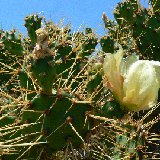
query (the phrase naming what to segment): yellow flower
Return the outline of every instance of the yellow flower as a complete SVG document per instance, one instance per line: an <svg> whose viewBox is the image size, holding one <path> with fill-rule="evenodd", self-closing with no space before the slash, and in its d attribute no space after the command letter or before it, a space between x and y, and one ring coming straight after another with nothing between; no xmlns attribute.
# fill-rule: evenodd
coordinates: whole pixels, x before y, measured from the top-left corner
<svg viewBox="0 0 160 160"><path fill-rule="evenodd" d="M136 111L145 110L150 108L156 104L157 99L158 95L158 91L160 87L160 62L156 61L142 60L137 60L139 59L135 56L130 56L124 60L123 57L123 51L122 49L117 52L118 53L113 54L107 53L106 58L105 58L103 67L104 71L104 86L108 88L112 91L114 95L116 100L123 106L125 110L130 111Z"/></svg>

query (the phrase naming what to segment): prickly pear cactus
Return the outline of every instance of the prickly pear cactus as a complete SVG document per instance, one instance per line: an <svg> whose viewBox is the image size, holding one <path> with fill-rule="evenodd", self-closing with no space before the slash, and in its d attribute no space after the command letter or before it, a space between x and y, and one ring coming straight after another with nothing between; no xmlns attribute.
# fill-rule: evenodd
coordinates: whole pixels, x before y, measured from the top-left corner
<svg viewBox="0 0 160 160"><path fill-rule="evenodd" d="M23 56L25 48L24 49L22 39L21 37L22 35L14 30L9 31L11 32L6 32L2 31L0 37L0 46L1 44L0 51L0 66L1 70L0 75L0 84L1 88L5 88L6 91L11 93L12 91L11 90L16 83L16 76L15 76L18 71L18 68L20 68L22 59L23 61Z"/></svg>
<svg viewBox="0 0 160 160"><path fill-rule="evenodd" d="M8 32L0 31L1 44L0 52L1 56L0 61L2 68L0 72L1 79L0 98L1 113L0 122L0 154L2 160L29 159L27 160L40 159L48 160L51 159L102 159L129 160L159 158L159 115L159 103L156 104L159 86L159 61L142 61L137 58L147 58L158 60L158 43L157 39L153 39L153 34L158 37L158 22L157 9L158 3L151 1L153 9L151 11L143 9L137 1L125 1L117 5L114 13L117 23L109 20L104 13L102 17L105 23L105 27L109 30L107 34L99 39L91 28L86 28L85 31L77 32L72 32L69 25L65 26L45 21L42 25L43 18L36 15L30 15L25 18L25 25L27 29L29 37L20 38L15 32ZM130 76L136 78L133 85ZM101 46L99 50L96 47L99 42ZM10 92L6 82L10 87L13 92ZM149 51L146 43L150 44ZM150 33L156 29L156 33ZM142 107L144 101L146 105ZM145 25L144 29L141 25ZM150 109L145 111L142 109Z"/></svg>
<svg viewBox="0 0 160 160"><path fill-rule="evenodd" d="M158 5L159 7L159 1L150 0L150 5L151 5L149 9L144 8L140 3L138 0L124 0L124 1L120 3L119 2L114 11L114 16L116 20L116 22L112 21L111 22L105 14L104 14L102 18L103 18L106 27L109 31L109 33L115 40L116 41L122 45L124 49L128 49L127 48L133 52L135 51L140 53L139 54L144 58L146 57L150 59L159 60L159 35L160 37L159 30L160 24Z"/></svg>
<svg viewBox="0 0 160 160"><path fill-rule="evenodd" d="M42 27L41 26L42 17L40 17L36 14L37 15L30 15L25 18L25 22L24 26L26 27L28 32L28 36L30 37L30 40L32 44L35 44L37 39L36 30Z"/></svg>
<svg viewBox="0 0 160 160"><path fill-rule="evenodd" d="M24 59L21 63L21 68L18 69L17 76L21 91L22 100L11 99L13 104L18 103L19 108L14 107L10 110L4 109L1 120L3 124L2 135L4 149L8 144L10 139L15 140L13 147L15 154L8 155L4 154L1 158L6 159L22 159L20 158L35 159L39 157L44 160L46 156L51 158L53 153L64 149L71 145L74 148L79 148L84 146L87 137L93 125L93 119L87 116L87 112L92 112L94 109L92 105L92 99L84 90L86 85L85 81L87 78L87 74L83 76L83 74L88 72L86 64L87 64L87 58L94 50L97 43L97 39L90 29L83 33L78 33L75 35L66 31L62 28L59 28L48 22L45 29L40 28L35 31L36 35L36 43L34 49L26 45L33 45L26 42L24 47L29 49L24 54ZM15 134L12 136L12 129L16 130ZM36 96L30 95L30 92L36 94ZM74 42L77 47L77 50L73 45ZM52 36L56 33L56 37ZM12 116L14 112L16 116ZM33 152L36 148L37 152ZM32 42L32 37L30 35L31 40Z"/></svg>

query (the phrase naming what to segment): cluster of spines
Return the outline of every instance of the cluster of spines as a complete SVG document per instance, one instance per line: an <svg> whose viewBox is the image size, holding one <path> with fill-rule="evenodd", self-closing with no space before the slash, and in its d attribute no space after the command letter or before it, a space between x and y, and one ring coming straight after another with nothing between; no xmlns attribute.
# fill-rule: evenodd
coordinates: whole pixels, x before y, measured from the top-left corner
<svg viewBox="0 0 160 160"><path fill-rule="evenodd" d="M78 83L70 88L70 92L63 91L63 86L64 82L58 86L55 82L58 81L59 75L66 81L69 76L73 74L70 69L77 72L82 62L80 59L85 57L84 66L87 61L87 57L93 52L97 42L97 38L93 35L92 31L83 33L80 35L85 39L78 44L81 46L78 51L74 51L72 44L76 42L70 40L74 36L68 32L61 31L64 29L57 28L62 33L58 35L61 38L66 35L66 39L60 39L60 44L57 39L54 43L54 37L52 40L52 34L49 34L49 39L45 39L47 45L38 42L38 36L43 36L44 28L39 35L33 35L38 33L37 29L40 27L40 19L36 16L30 16L25 19L27 25L25 25L28 29L28 33L33 44L37 41L34 51L30 50L31 54L24 53L24 59L21 63L22 67L17 69L18 78L21 86L22 93L33 91L34 96L37 92L37 96L33 98L33 95L27 95L26 104L21 106L16 113L16 117L10 118L9 115L10 112L6 110L2 114L2 121L4 126L0 126L8 129L8 133L3 133L4 147L9 143L8 138L11 137L16 140L15 145L16 149L20 143L26 145L31 144L25 152L22 146L18 155L14 154L10 156L3 156L4 160L8 157L12 159L26 157L31 158L38 156L39 152L34 155L32 151L37 148L35 144L39 144L41 150L45 148L51 153L55 151L64 149L68 143L72 143L73 147L78 147L85 142L85 138L91 127L93 126L92 121L87 118L86 112L93 109L90 101L84 101L84 97L76 95L76 92L69 93L78 86ZM13 136L9 126L12 124L11 130L12 129L16 130L16 132ZM65 76L62 72L61 67L68 73ZM18 104L13 107L13 112L16 111ZM57 63L59 59L63 60L61 64ZM69 85L74 80L70 79ZM83 73L87 71L85 66ZM57 89L56 94L54 94L55 90L53 88ZM37 54L44 54L44 56L40 56ZM39 26L35 29L34 25ZM28 49L34 48L29 46ZM78 73L74 73L75 77ZM44 145L40 143L44 141ZM39 19L38 22L34 19ZM46 49L49 45L50 48ZM67 53L68 47L69 51ZM48 142L46 146L46 141ZM34 89L37 88L37 91ZM18 127L18 130L15 129Z"/></svg>
<svg viewBox="0 0 160 160"><path fill-rule="evenodd" d="M135 48L134 50L138 51L143 57L147 57L150 59L159 60L159 41L160 33L159 35L160 20L158 16L157 11L155 11L159 4L159 2L157 1L151 1L151 8L149 9L143 8L140 3L136 0L125 0L125 1L118 4L114 11L114 16L118 25L115 28L115 23L111 23L108 19L104 18L106 16L102 16L105 23L106 28L109 30L109 33L114 39L116 41L124 47L124 49L132 44L130 48ZM111 25L112 27L109 26Z"/></svg>
<svg viewBox="0 0 160 160"><path fill-rule="evenodd" d="M93 34L91 29L89 27L85 32L72 34L68 28L60 28L52 24L47 24L46 30L49 30L49 40L48 44L53 54L42 58L34 59L33 53L29 58L25 58L24 65L20 71L19 76L22 87L33 90L34 85L39 89L34 93L38 93L36 97L31 96L31 102L27 103L29 105L20 104L21 108L16 113L18 116L14 119L8 122L2 121L5 124L14 124L11 129L15 130L15 134L12 135L12 131L8 127L8 133L5 133L4 140L10 136L18 141L16 143L22 142L27 150L22 149L19 153L18 158L35 157L42 157L51 155L53 151L62 150L69 144L72 142L73 147L78 147L83 144L88 131L90 131L93 126L92 122L88 117L108 121L105 117L114 118L122 118L124 114L120 115L116 113L121 110L118 104L114 102L106 102L102 108L100 107L102 113L97 113L103 117L97 116L93 116L91 111L94 111L93 105L102 97L101 95L103 90L102 79L102 63L98 62L95 63L94 58L88 62L88 56L94 51L97 44L97 37ZM116 144L121 145L125 145L128 147L117 147L116 145L112 145L112 153L110 156L114 158L121 158L125 157L126 152L130 152L130 147L133 153L133 159L136 155L140 156L144 143L143 139L137 137L128 141L131 135L126 134L126 128L135 132L137 131L131 124L127 125L116 124L122 128L121 133L116 127L115 132L117 135L113 134L109 135L115 137ZM28 29L28 33L33 46L37 41L36 30L40 28L42 19L37 16L32 16L32 15L26 18L26 26ZM114 53L115 47L114 34L112 37L108 36L101 38L101 44L103 52L109 52ZM39 148L42 154L34 154L34 149L36 149ZM13 159L17 158L17 155L13 155ZM20 105L14 106L13 110ZM85 67L90 64L92 67ZM88 120L88 125L87 127L86 120ZM6 140L5 144L10 142ZM55 142L59 143L59 145L53 143ZM25 73L22 77L21 73ZM45 79L46 75L49 79ZM25 146L24 142L28 142ZM104 145L108 146L108 142ZM111 21L110 26L113 24L115 26ZM16 130L17 127L21 129ZM8 157L5 155L4 159ZM28 46L31 43L27 43ZM3 118L4 113L2 115Z"/></svg>

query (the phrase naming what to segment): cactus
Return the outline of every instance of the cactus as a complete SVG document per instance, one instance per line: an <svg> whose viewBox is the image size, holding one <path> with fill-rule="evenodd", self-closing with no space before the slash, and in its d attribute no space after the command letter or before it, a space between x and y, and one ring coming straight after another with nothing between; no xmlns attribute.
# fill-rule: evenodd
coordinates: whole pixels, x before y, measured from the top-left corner
<svg viewBox="0 0 160 160"><path fill-rule="evenodd" d="M14 55L22 56L23 54L24 49L22 44L21 37L20 35L17 36L15 32L15 30L13 30L9 32L2 33L1 37L1 41L0 43L4 45L4 49L10 53Z"/></svg>
<svg viewBox="0 0 160 160"><path fill-rule="evenodd" d="M40 28L41 28L41 25L42 17L39 17L37 13L36 15L30 15L25 18L25 22L24 26L27 28L28 34L30 38L32 44L34 45L36 42L36 37L37 39L36 32L35 31Z"/></svg>
<svg viewBox="0 0 160 160"><path fill-rule="evenodd" d="M110 36L105 36L101 38L100 43L103 51L107 53L114 53L114 48L115 44L113 43L115 43L112 37Z"/></svg>
<svg viewBox="0 0 160 160"><path fill-rule="evenodd" d="M6 32L2 31L1 33L0 42L1 46L0 57L0 66L1 70L0 75L1 82L0 84L1 88L7 87L6 88L8 92L12 92L11 90L16 83L15 84L16 77L17 76L15 76L18 71L18 68L20 68L20 64L23 58L24 51L25 49L23 46L22 38L20 33L16 33L16 31L14 30L9 31L11 32Z"/></svg>
<svg viewBox="0 0 160 160"><path fill-rule="evenodd" d="M103 58L101 54L99 54L95 59L94 56L90 59L90 62L88 68L87 78L87 82L86 89L87 87L88 97L91 98L96 104L97 102L101 97L103 92L103 85L102 80L103 72L102 68Z"/></svg>
<svg viewBox="0 0 160 160"><path fill-rule="evenodd" d="M159 14L160 10L160 2L155 0L150 0L149 3L151 4L153 11L157 14Z"/></svg>
<svg viewBox="0 0 160 160"><path fill-rule="evenodd" d="M76 36L68 33L59 28L61 34L57 35L59 38L63 38L64 34L68 38L55 41L54 37L52 37L53 32L46 33L45 29L41 28L35 31L36 35L36 45L33 51L30 54L24 53L24 59L21 63L21 68L17 73L21 89L26 89L22 93L30 89L32 91L38 94L34 97L27 93L24 99L26 101L24 106L20 100L18 103L21 107L21 109L17 111L16 107L11 111L11 113L16 111L16 117L11 116L13 120L8 122L5 120L11 118L5 114L6 110L2 114L2 121L4 126L0 126L8 129L8 134L2 131L4 143L8 144L7 138L18 139L14 146L18 149L19 138L21 137L20 146L24 143L29 144L29 148L25 152L25 144L17 154L9 155L10 159L23 158L34 159L39 156L42 158L45 156L51 156L54 152L65 149L71 143L74 148L76 148L84 145L85 139L89 133L90 130L93 126L93 120L88 117L86 113L93 110L91 98L87 100L87 96L82 96L75 90L79 90L77 80L75 76L75 82L67 77L74 75L77 76L77 73L82 69L83 74L87 71L87 67L85 67L85 63L87 63L87 58L93 51L97 43L97 39L91 31L81 35L85 39L80 42L78 51L76 51L71 44L79 41L72 42L69 37ZM20 127L13 136L9 126L12 124L12 128ZM28 43L24 46L29 49L33 48L27 45L33 45ZM81 62L79 59L85 57L85 61ZM8 156L3 155L3 159L8 159ZM60 65L58 62L61 58L62 61L65 58ZM32 142L40 145L36 146L32 145ZM62 77L63 79L62 83L58 82ZM90 44L89 48L83 43ZM79 68L81 64L86 68ZM66 74L61 73L65 69ZM38 152L34 153L35 148ZM65 82L66 80L66 87L64 87ZM86 85L83 81L82 85ZM85 77L80 80L85 80ZM42 154L38 155L40 151ZM59 68L61 64L62 68ZM72 69L74 73L71 73ZM35 125L32 126L33 122Z"/></svg>
<svg viewBox="0 0 160 160"><path fill-rule="evenodd" d="M150 127L147 123L142 125L141 122L142 119L136 120L130 115L126 115L128 116L120 120L110 119L106 119L105 123L101 124L99 133L97 131L97 136L94 135L91 139L91 147L92 145L95 147L90 149L91 150L92 158L103 159L112 159L114 160L119 159L117 160L126 159L134 159L132 160L140 159L144 159L151 158L148 152L149 152L148 148L147 148L149 140L148 136L147 127ZM156 151L151 155L154 155L155 152L155 157L158 158L159 154L156 155ZM94 146L96 141L98 146L99 147ZM144 127L147 126L146 128Z"/></svg>
<svg viewBox="0 0 160 160"><path fill-rule="evenodd" d="M109 30L108 34L99 39L90 27L81 32L72 32L69 26L64 26L45 21L43 29L41 25L42 18L37 15L31 15L25 18L25 25L27 28L29 37L25 37L17 43L17 51L10 49L7 36L5 44L3 39L1 52L4 55L9 58L13 55L18 60L18 65L14 67L15 85L11 87L15 92L12 94L6 90L5 86L1 88L0 93L2 101L1 106L0 131L2 135L0 146L0 152L2 160L11 159L47 159L111 159L143 159L150 158L150 152L158 158L155 147L152 142L156 139L156 143L158 143L158 132L155 126L158 126L158 118L157 113L159 104L155 105L148 111L138 113L134 112L134 108L137 104L130 106L124 103L123 98L119 97L121 90L121 84L128 75L120 75L121 67L125 71L125 65L128 66L135 62L136 56L131 59L129 55L136 51L138 54L152 58L157 59L157 55L148 52L146 55L139 49L137 52L138 41L134 36L139 30L136 31L132 24L133 22L139 25L140 21L132 17L135 12L141 6L134 1L126 1L118 5L114 13L118 24L109 20L103 13L103 18L105 25ZM122 56L122 52L118 52L118 58L114 55L121 45L124 51ZM158 80L156 74L157 68L156 67L154 76L156 80L154 86L155 88ZM142 9L139 11L145 13L141 18L147 23L143 16L149 13ZM2 66L9 66L8 62L1 61ZM95 49L99 41L102 49ZM110 67L106 66L107 61L110 57L112 61L109 61ZM132 28L126 32L125 29L127 25ZM154 18L150 17L153 20L158 18L153 14ZM120 64L121 58L125 62ZM129 8L129 14L125 13ZM17 42L14 34L13 39ZM4 67L3 71L9 70ZM152 133L156 133L154 138ZM155 69L150 66L152 71ZM107 55L109 57L104 59Z"/></svg>
<svg viewBox="0 0 160 160"><path fill-rule="evenodd" d="M121 45L126 52L125 57L133 53L138 53L141 59L150 59L159 60L159 43L157 38L159 37L158 31L159 25L159 20L158 15L156 11L154 11L158 9L158 1L151 1L151 9L146 9L140 6L139 1L133 0L130 1L126 0L117 5L114 11L114 16L117 21L110 21L104 13L102 17L105 27L108 31L107 35L101 38L101 46L103 51L106 52L114 53L117 48ZM112 134L107 135L108 138L106 146L113 146L109 143L113 138L115 144L112 150L108 151L113 153L108 155L110 155L110 159L144 159L154 157L159 158L159 147L155 147L152 142L148 142L148 137L151 136L152 138L152 132L158 135L159 131L159 124L154 121L155 117L158 117L159 111L158 107L147 117L148 123L146 120L142 126L146 123L150 124L151 120L155 124L151 127L149 132L145 133L146 129L144 127L144 131L140 131L139 135L143 135L141 138L134 140L130 133L132 129L134 133L138 128L134 125L130 123L126 127L126 121L124 126L123 122L120 126L123 127L118 131L114 131L119 134L113 136ZM117 117L118 107L121 114L118 114L119 118L121 119L125 113L118 103L116 107L115 99L114 101L105 102L104 106L102 108L102 115L108 117L112 118ZM146 111L145 113L140 112L141 118L147 115ZM135 122L139 122L138 115L134 120ZM130 131L126 133L126 129L130 126ZM111 44L115 50L111 51L110 49ZM113 42L109 42L108 39L112 39ZM145 140L143 137L145 134ZM105 137L102 137L106 141ZM113 137L117 137L114 140ZM158 141L155 141L155 145ZM118 124L115 125L119 126ZM147 153L150 152L151 154Z"/></svg>
<svg viewBox="0 0 160 160"><path fill-rule="evenodd" d="M129 50L138 51L140 55L144 57L148 57L150 59L159 60L159 29L160 25L159 21L159 17L157 16L159 12L156 11L158 7L159 3L158 1L150 1L151 7L151 9L142 8L139 2L140 1L134 0L125 0L125 1L118 4L114 11L114 16L116 20L117 24L116 23L111 21L104 15L103 14L103 19L105 23L106 28L109 30L109 34L119 43L125 48L130 45Z"/></svg>

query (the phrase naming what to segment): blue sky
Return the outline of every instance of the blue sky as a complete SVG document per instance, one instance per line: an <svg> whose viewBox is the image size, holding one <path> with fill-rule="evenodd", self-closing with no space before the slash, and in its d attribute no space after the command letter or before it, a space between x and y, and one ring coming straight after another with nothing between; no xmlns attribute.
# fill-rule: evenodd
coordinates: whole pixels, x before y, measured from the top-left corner
<svg viewBox="0 0 160 160"><path fill-rule="evenodd" d="M113 19L113 13L112 15L113 10L117 3L121 1L122 0L0 0L0 7L1 5L0 14L0 27L4 30L10 30L13 28L19 29L22 33L26 34L26 30L24 26L23 27L24 21L24 17L30 14L35 13L42 13L46 18L48 20L52 19L53 21L57 23L60 19L64 18L66 22L71 22L73 29L73 30L77 30L80 25L91 27L96 29L99 34L103 34L103 26L102 28L103 23L101 19L102 13L106 12L109 18Z"/></svg>

